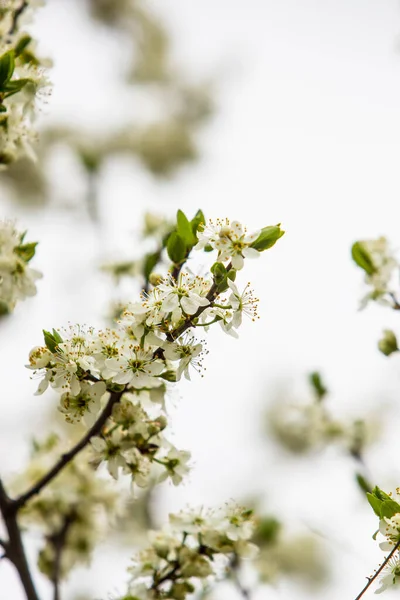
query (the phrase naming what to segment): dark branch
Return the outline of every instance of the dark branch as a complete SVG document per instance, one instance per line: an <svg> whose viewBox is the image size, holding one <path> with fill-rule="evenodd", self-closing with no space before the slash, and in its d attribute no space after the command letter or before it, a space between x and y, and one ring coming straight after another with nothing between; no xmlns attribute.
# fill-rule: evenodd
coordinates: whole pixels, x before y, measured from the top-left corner
<svg viewBox="0 0 400 600"><path fill-rule="evenodd" d="M27 0L24 0L19 8L14 11L13 19L9 33L11 35L15 33L18 27L18 21L23 12L25 11L29 4Z"/></svg>
<svg viewBox="0 0 400 600"><path fill-rule="evenodd" d="M36 495L51 481L56 477L59 473L89 442L91 438L99 434L108 419L111 415L113 406L119 401L124 391L120 392L112 392L107 404L97 421L93 425L87 432L83 438L69 451L61 456L53 468L49 471L35 484L26 492L14 500L11 500L12 511L17 512L29 500Z"/></svg>
<svg viewBox="0 0 400 600"><path fill-rule="evenodd" d="M26 595L27 600L40 600L36 591L30 571L22 541L20 529L18 524L16 511L12 509L13 501L9 498L0 479L0 511L3 517L5 525L7 530L9 541L2 544L5 550L5 555L14 565L17 571Z"/></svg>
<svg viewBox="0 0 400 600"><path fill-rule="evenodd" d="M391 558L399 548L400 546L400 540L399 540L389 554L385 559L382 564L379 568L371 578L368 578L367 584L365 586L355 599L355 600L359 600L363 596L366 591L379 575L383 570L390 560Z"/></svg>
<svg viewBox="0 0 400 600"><path fill-rule="evenodd" d="M240 565L239 557L235 555L231 562L231 576L235 586L242 597L246 600L251 600L251 592L241 584L238 572Z"/></svg>
<svg viewBox="0 0 400 600"><path fill-rule="evenodd" d="M60 582L62 571L61 567L62 559L62 555L65 545L68 531L74 519L75 514L71 514L65 517L64 524L58 532L49 539L54 549L55 558L54 561L54 566L52 578L54 589L53 600L60 600Z"/></svg>

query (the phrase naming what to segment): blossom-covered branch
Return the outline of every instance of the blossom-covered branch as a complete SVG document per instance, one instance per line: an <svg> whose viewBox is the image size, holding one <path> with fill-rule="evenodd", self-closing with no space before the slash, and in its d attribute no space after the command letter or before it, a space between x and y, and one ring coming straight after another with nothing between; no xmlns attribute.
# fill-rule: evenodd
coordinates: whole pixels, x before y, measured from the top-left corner
<svg viewBox="0 0 400 600"><path fill-rule="evenodd" d="M21 29L22 20L26 23L35 7L35 2L31 0L10 0L0 14L0 164L3 168L25 155L35 158L35 154L32 146L36 138L34 124L37 114L37 100L49 91L49 85L45 68L48 63L37 55L35 42L30 35Z"/></svg>
<svg viewBox="0 0 400 600"><path fill-rule="evenodd" d="M17 302L31 296L36 295L36 281L43 276L40 272L30 267L30 262L34 256L37 244L36 242L25 242L25 238L26 232L23 233L17 230L15 225L12 221L0 220L0 315L9 313L14 309Z"/></svg>

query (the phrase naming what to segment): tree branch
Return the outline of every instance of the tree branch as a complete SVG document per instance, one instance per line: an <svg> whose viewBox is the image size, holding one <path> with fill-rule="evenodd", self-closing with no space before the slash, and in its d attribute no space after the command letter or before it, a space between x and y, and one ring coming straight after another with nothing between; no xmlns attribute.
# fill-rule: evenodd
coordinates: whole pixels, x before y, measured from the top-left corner
<svg viewBox="0 0 400 600"><path fill-rule="evenodd" d="M9 35L11 35L15 33L17 29L18 25L18 22L19 18L26 9L28 5L29 4L27 0L24 0L18 9L15 10L14 13L12 22L11 27L9 31Z"/></svg>
<svg viewBox="0 0 400 600"><path fill-rule="evenodd" d="M60 592L61 566L62 553L64 548L68 531L74 519L74 514L70 514L65 517L64 523L60 530L55 535L51 536L50 540L54 549L55 556L52 580L54 588L53 600L60 600Z"/></svg>
<svg viewBox="0 0 400 600"><path fill-rule="evenodd" d="M244 587L241 582L239 576L238 571L240 564L239 557L235 555L231 562L231 575L233 582L241 596L246 600L251 600L251 594L250 590Z"/></svg>
<svg viewBox="0 0 400 600"><path fill-rule="evenodd" d="M112 392L107 404L97 421L92 426L78 443L69 451L61 456L53 468L49 471L35 484L27 491L15 499L10 501L11 511L17 512L29 500L36 495L51 481L56 477L59 473L89 442L91 438L99 434L107 420L111 415L113 406L118 402L125 390L120 392Z"/></svg>
<svg viewBox="0 0 400 600"><path fill-rule="evenodd" d="M355 599L356 600L360 600L360 599L364 594L369 587L375 580L383 570L388 563L391 558L399 548L400 546L400 540L399 540L389 554L385 559L382 564L379 568L371 578L368 578L367 584L365 586Z"/></svg>
<svg viewBox="0 0 400 600"><path fill-rule="evenodd" d="M21 534L17 520L17 516L16 511L12 509L13 502L8 496L0 479L0 511L3 517L6 528L8 533L9 541L5 543L2 542L6 557L13 563L18 573L21 582L24 589L27 600L40 600L36 591L30 571L23 545Z"/></svg>

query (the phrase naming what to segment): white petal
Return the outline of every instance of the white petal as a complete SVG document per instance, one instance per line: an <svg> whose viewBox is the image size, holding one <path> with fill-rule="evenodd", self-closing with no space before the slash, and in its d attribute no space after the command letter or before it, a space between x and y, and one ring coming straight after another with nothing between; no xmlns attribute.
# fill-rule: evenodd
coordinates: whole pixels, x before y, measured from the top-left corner
<svg viewBox="0 0 400 600"><path fill-rule="evenodd" d="M232 265L236 270L240 270L242 269L244 264L244 260L241 254L236 254L232 256Z"/></svg>
<svg viewBox="0 0 400 600"><path fill-rule="evenodd" d="M246 248L242 251L245 258L257 258L261 255L260 254L256 249L252 248Z"/></svg>

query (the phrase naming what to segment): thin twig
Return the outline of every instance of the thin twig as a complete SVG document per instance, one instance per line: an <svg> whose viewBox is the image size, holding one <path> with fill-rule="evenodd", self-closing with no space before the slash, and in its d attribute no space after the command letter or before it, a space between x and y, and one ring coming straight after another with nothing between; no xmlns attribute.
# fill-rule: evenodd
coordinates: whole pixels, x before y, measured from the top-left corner
<svg viewBox="0 0 400 600"><path fill-rule="evenodd" d="M91 438L99 434L107 420L111 415L113 406L118 402L125 390L120 392L112 392L107 404L97 421L93 425L87 432L83 438L69 451L61 456L55 465L35 484L27 491L11 502L12 509L16 512L30 499L37 494L51 481L56 477L59 473L89 442Z"/></svg>
<svg viewBox="0 0 400 600"><path fill-rule="evenodd" d="M25 553L20 530L17 520L17 516L16 511L11 509L13 501L9 497L0 479L0 511L3 517L7 531L9 540L6 544L5 550L6 556L14 565L17 571L26 595L27 600L40 600L35 587Z"/></svg>
<svg viewBox="0 0 400 600"><path fill-rule="evenodd" d="M238 556L235 555L231 562L231 576L234 583L238 591L245 600L251 600L251 594L250 590L244 587L241 582L238 573L238 569L240 564Z"/></svg>
<svg viewBox="0 0 400 600"><path fill-rule="evenodd" d="M70 527L73 522L75 516L73 513L65 517L64 523L59 532L52 536L50 540L53 546L55 555L53 572L52 576L52 580L54 588L53 600L60 600L60 590L61 568L61 563L62 555L65 545L67 535Z"/></svg>
<svg viewBox="0 0 400 600"><path fill-rule="evenodd" d="M23 12L25 11L28 6L29 2L26 0L24 0L19 8L14 11L13 19L12 22L11 27L9 31L9 35L11 35L15 33L17 29L18 25L18 21Z"/></svg>
<svg viewBox="0 0 400 600"><path fill-rule="evenodd" d="M389 554L385 559L382 564L379 568L371 578L368 578L367 584L365 586L355 599L356 600L360 600L360 599L364 594L369 587L379 575L388 563L391 558L399 548L400 546L400 540L399 540Z"/></svg>

